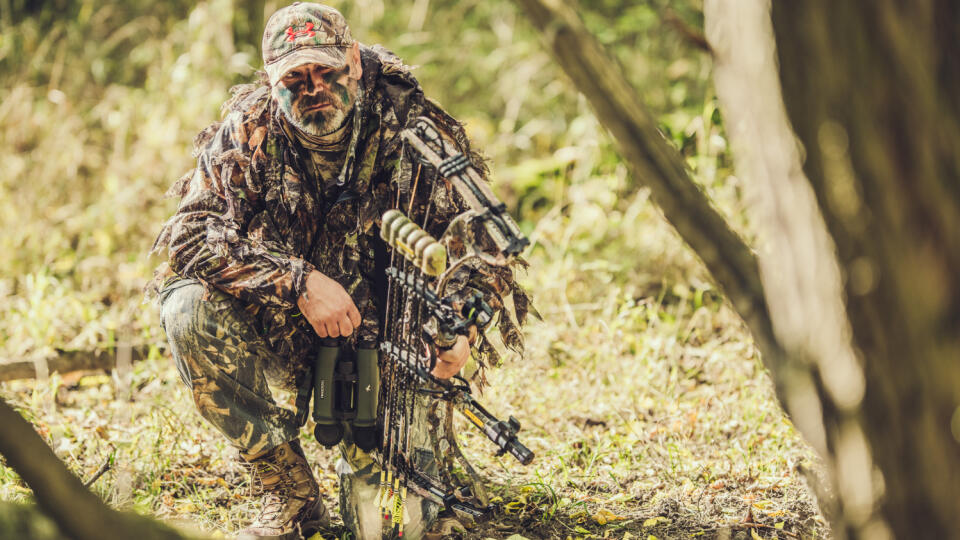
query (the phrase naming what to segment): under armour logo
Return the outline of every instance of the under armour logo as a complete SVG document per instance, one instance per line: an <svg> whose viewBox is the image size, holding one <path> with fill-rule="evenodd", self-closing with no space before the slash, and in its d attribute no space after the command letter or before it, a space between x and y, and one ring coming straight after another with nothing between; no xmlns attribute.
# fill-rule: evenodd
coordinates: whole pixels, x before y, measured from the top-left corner
<svg viewBox="0 0 960 540"><path fill-rule="evenodd" d="M295 30L293 26L287 28L286 31L287 36L287 41L292 42L299 36L314 37L316 33L313 29L314 27L313 22L306 22L303 30Z"/></svg>

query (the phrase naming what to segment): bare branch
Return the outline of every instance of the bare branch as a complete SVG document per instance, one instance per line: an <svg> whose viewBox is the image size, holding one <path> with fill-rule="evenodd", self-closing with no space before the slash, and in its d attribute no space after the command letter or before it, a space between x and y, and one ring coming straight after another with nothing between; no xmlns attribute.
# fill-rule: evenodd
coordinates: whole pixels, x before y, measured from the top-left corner
<svg viewBox="0 0 960 540"><path fill-rule="evenodd" d="M28 379L36 377L38 362L45 362L49 372L58 372L62 374L73 371L103 369L112 369L116 364L116 358L117 354L115 349L99 349L97 350L58 350L55 357L12 361L0 360L0 382L21 379ZM148 358L151 345L134 345L130 350L133 361L139 361Z"/></svg>

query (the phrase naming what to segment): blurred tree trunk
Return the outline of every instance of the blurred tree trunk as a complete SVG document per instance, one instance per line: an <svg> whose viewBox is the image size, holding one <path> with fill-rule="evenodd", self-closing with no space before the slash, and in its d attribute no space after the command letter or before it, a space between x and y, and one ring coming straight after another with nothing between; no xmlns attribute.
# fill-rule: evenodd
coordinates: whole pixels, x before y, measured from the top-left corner
<svg viewBox="0 0 960 540"><path fill-rule="evenodd" d="M0 538L9 539L54 540L59 540L64 537L51 519L38 510L35 506L18 504L0 501Z"/></svg>
<svg viewBox="0 0 960 540"><path fill-rule="evenodd" d="M797 426L824 459L834 489L818 492L821 507L834 524L835 538L846 538L852 524L880 537L886 526L873 516L876 489L871 458L858 411L865 391L865 379L851 342L851 332L843 302L843 287L834 244L818 208L816 197L802 170L800 153L783 104L777 71L769 0L743 0L732 4L721 0L704 1L705 32L714 54L714 82L722 107L727 134L734 151L738 176L742 179L752 227L756 230L761 276L776 335L790 359L792 369L782 401Z"/></svg>
<svg viewBox="0 0 960 540"><path fill-rule="evenodd" d="M810 1L804 2L774 2L772 10L785 108L806 153L804 168L836 246L839 262L846 277L845 299L854 341L864 360L866 384L860 411L864 432L884 480L880 513L897 538L960 538L960 376L960 99L960 57L954 49L960 30L960 6L952 0L849 2ZM850 527L857 537L866 537L855 521Z"/></svg>
<svg viewBox="0 0 960 540"><path fill-rule="evenodd" d="M235 47L239 49L254 47L259 51L264 27L266 21L265 16L266 0L247 0L234 3L233 12L233 34Z"/></svg>
<svg viewBox="0 0 960 540"><path fill-rule="evenodd" d="M786 111L778 92L767 0L705 3L723 24L707 31L722 42L712 45L736 65L717 86L729 114L726 124L739 143L749 176L762 182L753 188L755 225L766 230L759 263L725 225L714 230L716 217L683 169L679 155L655 134L655 126L620 71L564 0L517 0L556 58L618 142L636 178L648 185L667 218L698 254L750 328L776 383L777 392L803 433L825 457L837 501L828 505L837 538L957 538L955 517L960 509L960 304L960 121L960 56L951 53L960 8L946 2L892 3L775 2L774 17ZM787 113L805 147L804 177L799 153L787 124ZM723 37L742 43L733 53L722 44ZM731 107L737 92L748 99ZM741 45L750 31L758 41Z"/></svg>

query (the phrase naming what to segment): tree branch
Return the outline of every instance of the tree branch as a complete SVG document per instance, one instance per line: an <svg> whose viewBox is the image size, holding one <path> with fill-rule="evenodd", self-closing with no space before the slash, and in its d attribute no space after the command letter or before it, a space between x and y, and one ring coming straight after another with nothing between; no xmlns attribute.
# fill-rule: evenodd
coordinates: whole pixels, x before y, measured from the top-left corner
<svg viewBox="0 0 960 540"><path fill-rule="evenodd" d="M679 152L664 139L651 115L643 105L617 65L588 30L573 9L562 0L516 0L531 22L539 31L547 47L581 93L589 100L601 122L612 133L634 177L649 188L655 201L686 243L695 251L751 330L767 365L775 375L785 361L785 356L775 337L765 301L756 258L744 241L731 229L700 188L689 176ZM778 393L783 383L777 381Z"/></svg>
<svg viewBox="0 0 960 540"><path fill-rule="evenodd" d="M37 373L38 362L45 362L50 373L54 372L65 373L72 371L102 369L112 369L116 364L117 349L98 349L96 350L58 350L54 357L14 361L0 361L0 382L13 380L34 378ZM144 360L149 356L151 345L137 345L131 347L131 360L136 361Z"/></svg>

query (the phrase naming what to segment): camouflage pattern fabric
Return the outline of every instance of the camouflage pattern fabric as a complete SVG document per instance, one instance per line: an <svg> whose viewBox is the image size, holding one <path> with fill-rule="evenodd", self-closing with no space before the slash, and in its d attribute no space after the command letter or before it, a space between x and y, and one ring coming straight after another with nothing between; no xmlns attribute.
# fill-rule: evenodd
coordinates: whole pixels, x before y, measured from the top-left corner
<svg viewBox="0 0 960 540"><path fill-rule="evenodd" d="M254 330L253 320L245 311L240 301L220 291L213 291L206 300L203 285L192 279L181 279L170 283L160 291L161 323L167 335L175 362L182 380L191 390L200 414L221 431L233 445L248 454L255 454L297 438L302 422L294 412L278 405L271 395L262 367L280 360ZM341 479L340 494L341 515L346 526L360 538L386 537L390 532L390 523L373 503L379 488L379 469L369 454L353 446L349 427L340 448L342 457L337 469ZM425 474L437 475L436 462L431 452L425 403L418 400L411 429L416 462ZM404 529L404 538L419 539L437 517L441 507L409 491L405 513L410 517Z"/></svg>
<svg viewBox="0 0 960 540"><path fill-rule="evenodd" d="M249 454L256 454L297 438L300 426L295 413L278 405L273 399L264 374L263 366L281 361L256 331L252 319L237 299L219 291L214 291L205 299L204 287L194 279L182 279L169 284L160 292L161 308L161 323L166 333L173 357L182 380L190 389L199 413L222 432L234 446Z"/></svg>
<svg viewBox="0 0 960 540"><path fill-rule="evenodd" d="M350 443L350 438L348 433L345 442L340 445L341 459L336 468L340 479L340 513L345 526L359 538L392 538L392 522L384 517L381 509L373 503L379 491L380 469L371 456ZM408 489L404 510L403 539L420 539L435 522L442 507ZM411 442L414 447L414 460L419 470L434 477L438 476L437 461L434 457L429 436L430 427L426 417L427 405L418 399L411 427Z"/></svg>
<svg viewBox="0 0 960 540"><path fill-rule="evenodd" d="M268 20L265 27L261 48L266 71L272 84L276 83L282 75L291 69L306 63L317 63L334 67L342 66L346 60L345 50L354 43L349 28L341 13L332 7L314 3L296 3L276 11Z"/></svg>
<svg viewBox="0 0 960 540"><path fill-rule="evenodd" d="M286 134L284 117L276 110L265 82L234 88L234 97L224 106L226 118L203 131L196 139L197 167L179 180L168 193L182 198L177 212L164 226L152 250L169 255L169 264L161 265L147 290L156 290L167 280L189 277L202 282L208 294L217 289L239 299L255 321L253 326L282 361L267 376L291 386L303 372L307 355L317 346L317 335L295 306L309 272L315 269L338 281L351 295L363 318L363 323L350 339L369 344L375 342L380 329L374 290L374 257L380 216L394 205L397 191L413 191L409 159L405 159L399 134L407 122L425 114L453 136L482 172L486 170L481 159L473 153L459 123L426 98L415 79L397 57L380 47L360 47L363 75L360 82L363 101L357 106L344 168L348 176L343 183L322 177L302 146ZM512 296L514 311L499 317L500 332L508 346L519 351L523 346L517 326L525 319L528 303L525 292L517 285L511 269L472 264L463 267L448 291L456 299L477 289L494 308L503 308L505 297ZM439 236L451 219L466 209L465 203L449 184L426 174L416 185L416 210L431 202L430 232ZM481 366L500 363L495 350L481 337L474 355Z"/></svg>

